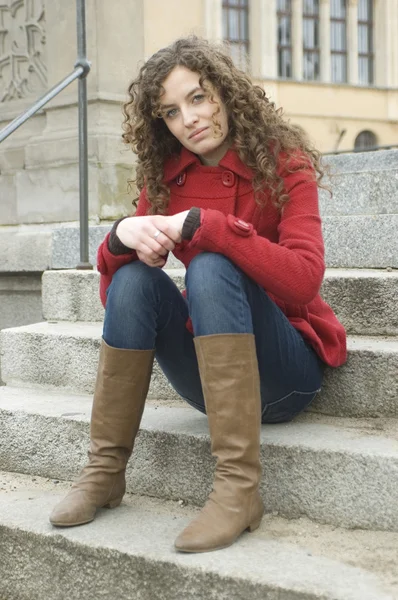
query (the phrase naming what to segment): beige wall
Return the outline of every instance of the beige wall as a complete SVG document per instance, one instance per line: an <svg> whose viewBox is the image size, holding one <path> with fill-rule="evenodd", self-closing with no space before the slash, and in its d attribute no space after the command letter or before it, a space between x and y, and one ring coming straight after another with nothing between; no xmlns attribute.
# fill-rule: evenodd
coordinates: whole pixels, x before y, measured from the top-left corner
<svg viewBox="0 0 398 600"><path fill-rule="evenodd" d="M206 35L205 26L205 4L204 0L145 0L144 9L145 51L145 55L147 58L161 48L167 45L177 38L191 34Z"/></svg>
<svg viewBox="0 0 398 600"><path fill-rule="evenodd" d="M321 152L333 152L341 130L345 128L346 132L338 147L339 150L348 150L354 147L355 138L361 131L371 129L376 135L379 145L398 145L398 90L389 90L349 86L296 82L270 80L256 82L263 86L267 94L278 106L282 106L286 114L292 121L301 125L308 133L315 142Z"/></svg>
<svg viewBox="0 0 398 600"><path fill-rule="evenodd" d="M194 33L216 40L222 36L222 0L87 0L87 48L92 67L88 78L89 128L90 219L113 219L131 209L131 197L126 194L127 180L133 176L133 155L121 142L122 107L128 85L143 60L178 37ZM322 152L334 151L341 131L346 130L339 147L340 151L352 149L357 135L366 128L376 133L379 145L398 144L398 0L375 0L376 89L349 85L334 85L327 82L330 71L327 59L323 60L323 84L276 80L276 0L250 0L250 19L252 70L269 96L284 109L287 116L304 127ZM0 146L0 224L35 223L78 220L78 163L76 84L73 84ZM15 72L10 68L12 61L4 61L0 69L0 127L12 119L44 91L71 71L76 58L76 25L75 2L63 0L23 0L19 3L3 3L4 21L3 41L5 55L12 56L17 43L23 45L25 60ZM322 0L323 29L328 30L328 0ZM37 35L24 38L20 34L33 24ZM294 0L296 24L300 20L300 0ZM296 50L300 45L300 30L295 27ZM296 73L300 70L297 51L295 57ZM28 5L35 8L33 16L25 10ZM350 3L352 13L355 0Z"/></svg>
<svg viewBox="0 0 398 600"><path fill-rule="evenodd" d="M334 151L337 139L342 129L347 131L339 144L339 150L348 150L353 148L356 136L365 129L371 129L376 135L379 145L398 144L398 74L395 69L398 58L398 36L393 33L398 31L398 0L375 0L375 10L376 80L378 88L297 81L282 81L275 79L257 80L276 104L283 107L286 115L305 128L322 152ZM218 39L221 29L220 21L222 0L144 0L145 50L146 57L178 37L192 33ZM276 59L275 47L276 43L276 19L269 16L276 10L276 0L251 0L250 28L253 72L258 76L262 73L272 77L276 70L273 63Z"/></svg>

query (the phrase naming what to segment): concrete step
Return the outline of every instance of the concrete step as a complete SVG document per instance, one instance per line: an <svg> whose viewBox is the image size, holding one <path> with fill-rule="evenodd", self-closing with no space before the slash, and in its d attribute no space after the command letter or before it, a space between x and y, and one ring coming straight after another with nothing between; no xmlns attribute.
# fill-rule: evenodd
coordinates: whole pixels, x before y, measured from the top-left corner
<svg viewBox="0 0 398 600"><path fill-rule="evenodd" d="M315 521L344 527L398 531L398 514L396 509L398 498L398 420L387 419L373 420L340 419L307 414L288 424L262 426L261 458L263 467L261 491L267 511L277 511L286 518L305 516ZM91 402L90 397L32 389L8 388L0 387L0 425L1 431L0 470L66 480L74 479L86 462L87 456ZM191 408L170 407L147 403L133 457L128 466L127 482L128 490L134 493L168 499L178 499L198 505L203 503L211 489L214 465L210 452L207 418Z"/></svg>
<svg viewBox="0 0 398 600"><path fill-rule="evenodd" d="M72 222L70 223L48 223L29 225L0 225L0 243L1 271L5 273L39 273L48 269L74 269L80 262L80 230L79 223ZM103 222L102 226L89 223L89 253L91 262L95 267L98 247L112 226L113 222ZM170 268L181 267L181 263L171 255L168 262Z"/></svg>
<svg viewBox="0 0 398 600"><path fill-rule="evenodd" d="M326 192L320 189L320 211L324 221L327 267L364 268L398 267L397 239L395 233L398 229L398 150L380 152L358 153L327 157L324 161L330 164L333 176L330 184L333 191L333 198ZM0 226L0 255L2 259L2 270L6 272L40 272L48 269L75 268L79 261L79 224L71 222L59 224L42 224L11 226ZM96 226L93 220L90 224L90 259L95 265L97 248L113 224L108 221Z"/></svg>
<svg viewBox="0 0 398 600"><path fill-rule="evenodd" d="M376 214L327 214L323 216L323 230L325 242L325 255L326 265L331 268L398 268L398 241L395 233L398 229L398 213ZM78 224L69 223L61 225L33 225L0 227L0 255L2 259L2 271L7 272L39 272L49 269L74 269L80 263L79 246L80 232ZM89 225L89 257L92 264L96 265L97 248L111 228L111 222L100 225ZM179 268L182 264L170 255L167 268Z"/></svg>
<svg viewBox="0 0 398 600"><path fill-rule="evenodd" d="M43 273L42 280L42 301L44 318L49 321L68 321L72 322L79 321L102 321L104 316L104 310L99 297L99 280L100 276L98 271L68 270L51 270ZM164 270L175 282L180 290L184 289L185 269L169 268Z"/></svg>
<svg viewBox="0 0 398 600"><path fill-rule="evenodd" d="M398 335L398 313L396 309L398 298L398 271L389 272L380 270L349 269L327 269L321 292L324 299L335 311L349 333L360 335ZM100 301L98 291L100 274L96 271L63 270L61 271L45 271L42 280L42 297L44 318L49 321L102 321L104 314L104 310ZM184 278L186 269L164 269L181 290L185 288Z"/></svg>
<svg viewBox="0 0 398 600"><path fill-rule="evenodd" d="M328 268L398 268L398 238L396 234L398 230L398 214L370 215L324 216L322 225L325 245L325 261Z"/></svg>
<svg viewBox="0 0 398 600"><path fill-rule="evenodd" d="M1 271L6 273L29 272L38 273L48 269L75 268L80 262L80 232L79 223L73 222L67 223L30 224L26 225L4 226L0 225L0 241ZM89 229L89 254L91 263L96 266L96 256L98 247L112 227L113 222L103 222L100 226L90 222ZM182 267L180 262L171 255L168 262L169 268Z"/></svg>
<svg viewBox="0 0 398 600"><path fill-rule="evenodd" d="M338 268L398 268L398 239L396 235L398 228L398 214L372 214L324 215L323 220L323 230L325 242L325 259L327 267ZM64 227L53 231L51 269L75 268L79 261L79 227ZM92 263L96 265L96 250L109 230L110 225L90 226L90 255ZM173 261L173 257L169 257L168 268L175 268L179 264Z"/></svg>
<svg viewBox="0 0 398 600"><path fill-rule="evenodd" d="M397 309L398 297L398 271L391 271L371 269L327 269L321 291L322 297L333 309L340 320L344 325L348 333L356 335L385 336L398 336L398 313Z"/></svg>
<svg viewBox="0 0 398 600"><path fill-rule="evenodd" d="M13 327L18 325L34 323L43 320L41 296L41 278L39 274L28 273L23 275L13 274L0 274L0 304L1 308L0 319L0 329L7 327Z"/></svg>
<svg viewBox="0 0 398 600"><path fill-rule="evenodd" d="M191 507L139 496L126 497L121 507L112 511L101 510L94 523L81 527L68 529L53 529L48 521L48 514L64 492L62 484L55 485L43 479L0 475L0 551L2 558L0 565L0 596L9 600L32 600L39 597L48 600L97 600L101 598L120 600L135 598L142 600L210 600L264 600L393 600L398 592L396 573L398 539L395 533L350 531L315 525L303 518L291 522L277 517L265 516L260 529L251 534L246 533L232 546L219 552L194 555L176 553L173 548L174 539L197 511Z"/></svg>
<svg viewBox="0 0 398 600"><path fill-rule="evenodd" d="M398 268L398 243L395 233L398 228L398 214L351 214L349 215L324 215L323 220L323 230L325 241L325 258L327 266L331 268ZM42 271L48 269L64 269L75 268L79 261L79 228L76 224L52 229L48 226L32 226L8 228L4 231L0 229L0 252L3 258L3 270L7 272L28 271ZM97 249L111 227L111 223L106 225L90 226L90 238L89 245L91 262L95 265ZM180 268L182 264L170 255L167 268ZM29 248L29 257L25 248Z"/></svg>
<svg viewBox="0 0 398 600"><path fill-rule="evenodd" d="M351 215L398 214L398 149L388 151L382 151L346 154L323 157L324 162L330 166L332 177L330 181L326 176L323 182L331 185L333 193L333 199L325 190L320 190L320 207L322 215Z"/></svg>
<svg viewBox="0 0 398 600"><path fill-rule="evenodd" d="M76 392L92 393L95 381L102 328L102 324L79 322L75 323L60 322L56 323L40 323L23 327L6 329L0 332L2 378L5 383L13 385L40 385L48 387L66 389ZM389 338L350 336L348 341L349 355L346 365L338 369L326 369L322 392L311 406L312 411L338 416L371 417L387 416L398 417L398 339L393 337ZM168 383L156 362L148 397L166 401L179 400L178 396Z"/></svg>

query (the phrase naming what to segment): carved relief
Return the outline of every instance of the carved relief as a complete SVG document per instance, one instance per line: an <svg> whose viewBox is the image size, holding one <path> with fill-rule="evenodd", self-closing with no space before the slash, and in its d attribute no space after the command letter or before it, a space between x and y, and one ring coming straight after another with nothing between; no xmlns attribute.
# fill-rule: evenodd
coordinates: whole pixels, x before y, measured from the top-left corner
<svg viewBox="0 0 398 600"><path fill-rule="evenodd" d="M44 61L45 43L45 23L44 0L0 0L0 102L9 101L35 95L46 87L47 80L46 73L46 66Z"/></svg>

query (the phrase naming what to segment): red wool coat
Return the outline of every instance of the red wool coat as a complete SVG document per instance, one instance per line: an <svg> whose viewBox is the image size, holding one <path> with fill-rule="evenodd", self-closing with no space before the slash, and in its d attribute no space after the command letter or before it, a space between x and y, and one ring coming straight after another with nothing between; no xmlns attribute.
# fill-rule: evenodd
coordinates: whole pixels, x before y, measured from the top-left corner
<svg viewBox="0 0 398 600"><path fill-rule="evenodd" d="M320 297L319 292L324 273L324 249L318 203L317 187L312 168L307 164L305 170L288 173L281 161L278 173L284 178L285 188L290 197L281 214L269 201L263 210L255 202L252 184L253 172L243 164L235 151L230 149L216 168L202 165L196 155L183 148L179 158L167 160L164 180L170 187L170 202L168 211L170 215L187 210L194 206L201 208L201 225L191 240L175 245L174 254L186 267L197 254L204 251L221 253L230 259L262 287L285 314L291 323L314 348L317 353L326 364L337 367L346 361L346 336L344 328L331 309ZM101 275L100 294L104 306L106 299L105 292L116 270L127 263L138 259L136 252L115 256L108 249L108 234L98 251L98 269ZM136 216L145 216L149 207L144 188L140 195Z"/></svg>

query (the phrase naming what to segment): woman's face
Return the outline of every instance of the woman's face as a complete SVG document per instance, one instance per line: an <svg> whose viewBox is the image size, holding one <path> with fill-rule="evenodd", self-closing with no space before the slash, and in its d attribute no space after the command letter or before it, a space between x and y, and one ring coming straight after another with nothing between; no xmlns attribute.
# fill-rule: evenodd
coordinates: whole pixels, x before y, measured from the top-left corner
<svg viewBox="0 0 398 600"><path fill-rule="evenodd" d="M213 102L209 99L208 95L201 87L199 83L200 75L182 66L177 66L170 73L162 84L165 91L161 98L161 114L169 130L180 142L187 149L209 161L220 160L227 150L226 138L228 133L228 118L225 106L216 92L212 92ZM216 120L220 126L221 130L216 130L212 118L216 111Z"/></svg>

